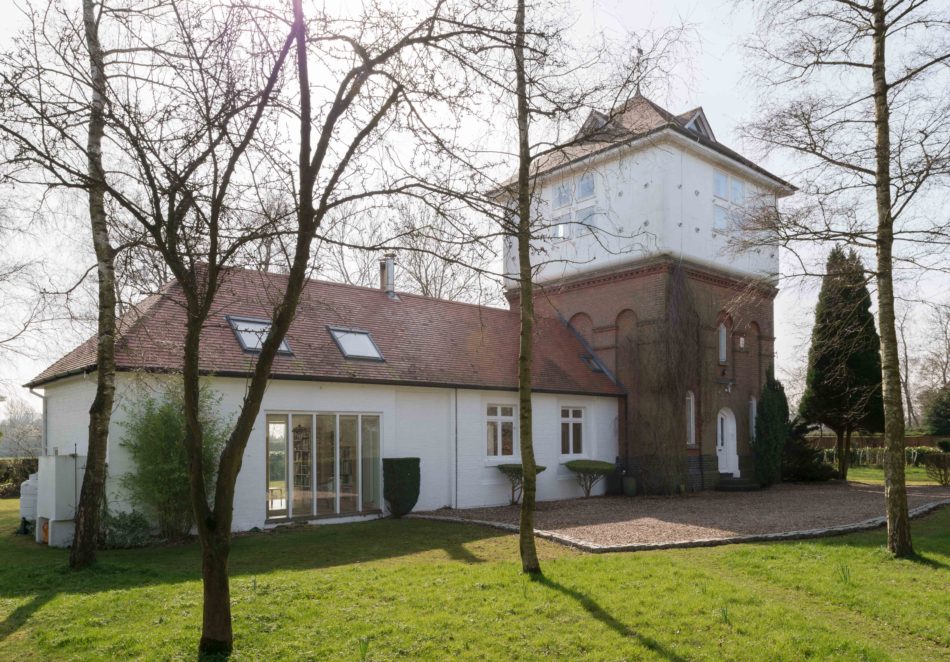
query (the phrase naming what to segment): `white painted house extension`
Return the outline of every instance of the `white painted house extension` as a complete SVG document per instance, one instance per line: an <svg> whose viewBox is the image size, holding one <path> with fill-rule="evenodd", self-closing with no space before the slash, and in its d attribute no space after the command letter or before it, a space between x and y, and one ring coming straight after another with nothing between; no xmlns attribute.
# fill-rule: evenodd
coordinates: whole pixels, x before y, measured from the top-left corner
<svg viewBox="0 0 950 662"><path fill-rule="evenodd" d="M237 480L233 526L236 532L293 520L342 521L384 515L381 457L420 457L421 487L417 510L507 504L511 486L494 465L520 461L517 397L518 313L376 289L309 281L284 351L277 359ZM588 351L563 321L545 318L538 323L538 350L535 362L534 431L536 461L549 468L538 477L538 498L548 500L581 496L581 488L562 462L580 457L613 461L618 453L617 435L620 387L588 356ZM88 410L95 393L95 347L92 339L50 367L29 385L44 390L45 454L40 463L37 537L55 545L69 545L87 441ZM180 366L183 317L174 283L142 304L135 322L125 324L117 348L117 391L108 449L108 500L113 511L131 508L118 482L132 467L121 442L128 404L149 393ZM202 340L202 367L207 384L221 397L220 414L233 417L243 398L247 371L254 359L260 321L269 319L268 294L284 276L233 269L219 297L219 313L209 322Z"/></svg>

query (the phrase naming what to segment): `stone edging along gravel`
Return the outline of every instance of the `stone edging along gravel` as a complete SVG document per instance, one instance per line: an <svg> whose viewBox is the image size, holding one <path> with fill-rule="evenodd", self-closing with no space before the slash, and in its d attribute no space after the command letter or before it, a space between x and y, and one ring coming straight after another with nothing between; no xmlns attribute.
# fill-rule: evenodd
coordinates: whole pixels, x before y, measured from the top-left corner
<svg viewBox="0 0 950 662"><path fill-rule="evenodd" d="M588 553L627 552L715 546L731 544L817 538L875 529L886 524L886 516L881 516L851 524L806 530L760 534L743 534L721 538L711 538L655 543L638 543L611 545L602 545L589 542L553 531L535 529L535 535ZM481 525L512 532L519 532L519 527L512 524L452 516L411 514L406 517L417 519ZM950 504L950 498L928 503L909 510L910 518L917 518Z"/></svg>

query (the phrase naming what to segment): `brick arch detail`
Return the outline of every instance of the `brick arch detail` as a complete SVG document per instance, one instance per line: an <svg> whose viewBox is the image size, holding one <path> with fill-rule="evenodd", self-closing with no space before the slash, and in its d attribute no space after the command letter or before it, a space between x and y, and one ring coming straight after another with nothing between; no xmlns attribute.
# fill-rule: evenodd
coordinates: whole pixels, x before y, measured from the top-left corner
<svg viewBox="0 0 950 662"><path fill-rule="evenodd" d="M578 312L571 317L569 321L570 326L580 335L589 346L593 346L593 322L590 316L583 312Z"/></svg>

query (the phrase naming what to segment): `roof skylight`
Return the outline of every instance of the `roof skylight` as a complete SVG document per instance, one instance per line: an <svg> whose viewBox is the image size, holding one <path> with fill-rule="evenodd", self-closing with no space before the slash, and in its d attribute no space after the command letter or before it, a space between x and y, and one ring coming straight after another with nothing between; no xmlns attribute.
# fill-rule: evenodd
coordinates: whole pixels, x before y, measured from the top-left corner
<svg viewBox="0 0 950 662"><path fill-rule="evenodd" d="M249 318L232 317L230 315L227 319L242 349L247 352L259 352L272 326L271 321ZM283 339L278 350L281 353L292 353L287 341Z"/></svg>
<svg viewBox="0 0 950 662"><path fill-rule="evenodd" d="M368 331L336 327L327 327L330 333L343 355L347 358L383 361L382 355Z"/></svg>

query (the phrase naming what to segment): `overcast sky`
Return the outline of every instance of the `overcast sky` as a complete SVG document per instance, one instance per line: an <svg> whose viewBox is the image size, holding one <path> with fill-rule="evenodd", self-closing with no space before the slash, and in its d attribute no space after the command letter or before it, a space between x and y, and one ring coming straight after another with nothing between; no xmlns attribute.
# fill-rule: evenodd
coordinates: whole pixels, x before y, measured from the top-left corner
<svg viewBox="0 0 950 662"><path fill-rule="evenodd" d="M736 128L753 115L756 103L755 92L745 83L748 79L741 43L754 27L750 4L716 0L582 0L572 4L577 16L577 30L581 32L604 32L612 34L649 29L661 29L669 25L684 23L691 25L695 39L695 46L656 100L676 113L702 105L719 141L751 157L757 157L752 146L742 144L737 138ZM799 364L810 325L817 283L807 286L784 281L775 308L779 375ZM34 360L18 359L0 363L0 393L25 395L25 391L16 388L58 357L62 351L58 342L47 355ZM0 38L5 42L21 23L14 0L0 0ZM762 165L780 176L788 176L794 169L780 159L765 160L756 158ZM84 339L75 331L75 336L60 339L65 345L74 346ZM53 242L65 242L67 237L49 238ZM937 286L945 289L946 282Z"/></svg>

